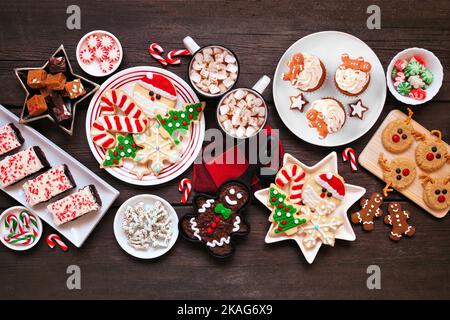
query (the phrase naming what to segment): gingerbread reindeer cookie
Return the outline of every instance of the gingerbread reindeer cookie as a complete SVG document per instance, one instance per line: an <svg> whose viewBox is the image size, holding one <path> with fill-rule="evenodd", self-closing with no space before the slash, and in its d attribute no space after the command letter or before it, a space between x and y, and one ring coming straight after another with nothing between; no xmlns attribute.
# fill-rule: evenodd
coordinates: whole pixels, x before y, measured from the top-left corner
<svg viewBox="0 0 450 320"><path fill-rule="evenodd" d="M409 159L404 157L400 157L387 161L384 157L383 153L380 153L379 158L379 164L383 171L383 175L386 185L383 190L385 198L389 192L393 191L392 187L399 190L406 188L411 185L414 181L416 176L416 169L414 163Z"/></svg>
<svg viewBox="0 0 450 320"><path fill-rule="evenodd" d="M407 235L408 237L412 237L415 232L415 228L407 223L407 221L410 217L410 214L408 210L403 210L399 202L392 202L388 204L388 212L389 214L384 217L384 222L387 224L393 226L389 236L391 240L395 241L399 241L403 235Z"/></svg>
<svg viewBox="0 0 450 320"><path fill-rule="evenodd" d="M450 198L449 194L450 188L450 175L444 178L434 178L430 176L426 175L421 175L420 178L422 180L423 192L423 198L426 205L433 209L438 210L444 210L450 207Z"/></svg>
<svg viewBox="0 0 450 320"><path fill-rule="evenodd" d="M372 231L374 228L374 217L380 217L384 214L381 209L381 205L383 204L384 196L378 192L374 192L369 199L365 198L361 198L360 203L361 209L358 211L351 214L351 221L355 224L362 224L363 230L368 231Z"/></svg>
<svg viewBox="0 0 450 320"><path fill-rule="evenodd" d="M213 256L222 258L230 256L234 251L234 247L230 239L236 235L245 236L249 231L249 226L240 213L246 208L250 201L250 191L246 185L235 181L231 181L223 184L219 189L218 194L214 197L203 194L197 195L194 199L194 204L197 214L191 215L186 215L180 220L179 227L181 233L186 239L197 242L202 242Z"/></svg>
<svg viewBox="0 0 450 320"><path fill-rule="evenodd" d="M448 162L450 162L450 155L447 150L446 144L442 139L442 133L438 130L432 130L431 134L437 137L434 139L427 139L421 142L417 147L415 151L415 156L417 164L421 169L428 172L432 172L437 170L444 166Z"/></svg>

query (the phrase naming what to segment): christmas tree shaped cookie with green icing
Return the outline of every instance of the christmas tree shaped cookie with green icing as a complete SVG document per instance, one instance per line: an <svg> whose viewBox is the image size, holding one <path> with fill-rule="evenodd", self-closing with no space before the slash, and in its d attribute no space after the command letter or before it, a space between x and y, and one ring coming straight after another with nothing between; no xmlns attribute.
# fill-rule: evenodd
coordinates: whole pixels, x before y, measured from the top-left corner
<svg viewBox="0 0 450 320"><path fill-rule="evenodd" d="M162 117L161 115L157 115L157 119L167 134L177 145L181 142L180 137L186 135L189 131L191 124L199 120L203 111L205 106L205 102L200 102L192 104L187 104L181 109L172 109L166 117Z"/></svg>
<svg viewBox="0 0 450 320"><path fill-rule="evenodd" d="M107 167L120 166L123 164L123 159L134 159L137 151L141 149L134 141L132 135L122 136L124 135L118 135L117 139L117 143L116 148L108 150L106 157L101 166L103 168Z"/></svg>
<svg viewBox="0 0 450 320"><path fill-rule="evenodd" d="M308 221L300 212L301 207L286 201L287 195L282 192L275 184L271 184L269 191L269 196L268 203L273 209L269 221L276 225L271 229L271 235L278 235L283 233L289 236L294 234L298 232L300 226Z"/></svg>

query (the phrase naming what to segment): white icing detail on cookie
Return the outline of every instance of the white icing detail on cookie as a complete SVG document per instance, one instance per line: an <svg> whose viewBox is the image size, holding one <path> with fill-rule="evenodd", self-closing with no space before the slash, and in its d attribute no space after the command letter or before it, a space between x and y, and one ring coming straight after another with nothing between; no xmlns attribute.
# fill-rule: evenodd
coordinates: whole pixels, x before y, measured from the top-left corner
<svg viewBox="0 0 450 320"><path fill-rule="evenodd" d="M236 200L232 200L227 196L229 195L225 196L225 199L227 203L228 204L232 206L233 206L237 204L237 201Z"/></svg>
<svg viewBox="0 0 450 320"><path fill-rule="evenodd" d="M191 224L191 228L194 232L194 236L200 240L201 240L201 238L199 234L200 230L197 227L197 223L195 221L195 217L194 217L190 219Z"/></svg>
<svg viewBox="0 0 450 320"><path fill-rule="evenodd" d="M306 185L303 192L302 198L304 203L311 208L316 210L320 215L324 215L328 214L332 212L336 209L336 205L334 202L323 199L315 192L313 187Z"/></svg>
<svg viewBox="0 0 450 320"><path fill-rule="evenodd" d="M234 228L232 230L233 232L237 232L240 228L240 224L241 220L239 216L236 216L235 221L233 224Z"/></svg>
<svg viewBox="0 0 450 320"><path fill-rule="evenodd" d="M207 242L207 246L212 247L220 246L220 247L224 245L225 244L229 244L230 242L230 237L223 237L219 240L221 241L214 240L211 242Z"/></svg>
<svg viewBox="0 0 450 320"><path fill-rule="evenodd" d="M198 209L199 214L200 213L202 213L206 212L206 209L211 207L211 204L215 202L215 200L213 199L209 199L205 201L207 202L203 204L201 208Z"/></svg>

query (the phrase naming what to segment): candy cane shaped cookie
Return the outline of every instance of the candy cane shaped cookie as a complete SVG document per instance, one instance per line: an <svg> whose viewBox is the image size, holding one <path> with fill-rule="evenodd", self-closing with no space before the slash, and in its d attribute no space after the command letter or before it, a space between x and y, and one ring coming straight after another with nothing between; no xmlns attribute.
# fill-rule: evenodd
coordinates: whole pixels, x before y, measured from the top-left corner
<svg viewBox="0 0 450 320"><path fill-rule="evenodd" d="M103 94L100 100L100 109L102 115L116 115L116 107L120 110L126 115L132 118L140 118L145 117L143 113L136 103L132 98L122 91L118 89L112 89Z"/></svg>
<svg viewBox="0 0 450 320"><path fill-rule="evenodd" d="M135 119L128 116L106 115L108 116L100 116L93 124L91 130L91 136L94 143L101 147L106 149L113 148L116 144L117 140L115 134L119 132L126 133L141 133L145 131L147 127L148 123L148 118L143 118Z"/></svg>
<svg viewBox="0 0 450 320"><path fill-rule="evenodd" d="M297 204L301 203L302 199L302 191L305 180L305 173L302 168L295 164L289 164L282 167L276 176L275 182L279 187L283 187L289 184L289 199L293 204Z"/></svg>

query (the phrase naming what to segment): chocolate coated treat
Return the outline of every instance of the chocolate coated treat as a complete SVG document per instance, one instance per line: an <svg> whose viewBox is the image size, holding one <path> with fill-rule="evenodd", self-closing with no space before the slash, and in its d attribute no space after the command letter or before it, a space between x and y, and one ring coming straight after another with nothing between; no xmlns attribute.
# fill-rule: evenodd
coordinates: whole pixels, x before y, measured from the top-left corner
<svg viewBox="0 0 450 320"><path fill-rule="evenodd" d="M64 125L68 123L72 118L72 114L69 109L69 108L64 101L64 100L60 94L56 92L51 92L45 99L49 107L50 112L52 116L59 125Z"/></svg>
<svg viewBox="0 0 450 320"><path fill-rule="evenodd" d="M49 72L53 74L59 73L63 73L67 70L65 58L63 57L51 57L50 59L49 57L49 62L48 66L49 68Z"/></svg>

